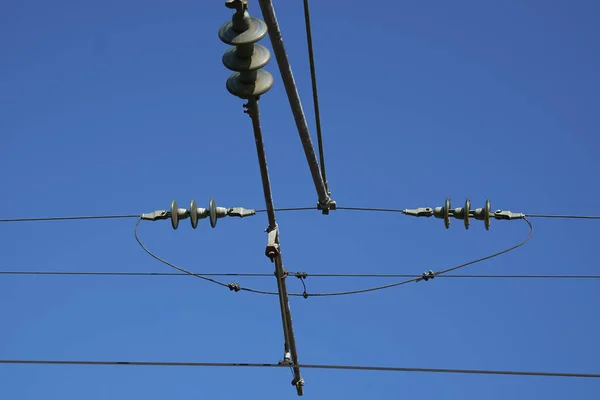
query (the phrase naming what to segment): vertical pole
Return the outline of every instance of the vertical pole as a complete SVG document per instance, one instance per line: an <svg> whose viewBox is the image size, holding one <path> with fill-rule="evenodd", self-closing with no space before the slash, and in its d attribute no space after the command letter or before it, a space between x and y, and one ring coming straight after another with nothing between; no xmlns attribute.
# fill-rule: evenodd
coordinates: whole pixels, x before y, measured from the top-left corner
<svg viewBox="0 0 600 400"><path fill-rule="evenodd" d="M280 250L274 258L275 268L275 273L277 278L278 292L283 328L285 342L284 346L286 358L290 352L294 376L292 383L296 386L298 395L303 395L303 386L304 382L301 376L295 339L293 328L286 282L286 277ZM278 230L274 209L270 182L264 145L260 123L260 115L258 103L258 98L254 97L249 99L245 106L252 121L253 128L265 199L269 223L268 231ZM277 234L275 244L279 247L279 238Z"/></svg>

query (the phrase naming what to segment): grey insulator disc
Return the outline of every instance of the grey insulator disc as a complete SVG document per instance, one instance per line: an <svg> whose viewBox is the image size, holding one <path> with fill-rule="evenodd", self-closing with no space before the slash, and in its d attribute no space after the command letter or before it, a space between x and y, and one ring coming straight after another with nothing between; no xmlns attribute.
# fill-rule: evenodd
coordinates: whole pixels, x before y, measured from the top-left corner
<svg viewBox="0 0 600 400"><path fill-rule="evenodd" d="M226 86L228 91L232 94L243 99L248 99L259 96L267 92L273 86L274 80L272 75L268 72L262 69L257 71L257 80L253 83L248 84L240 81L240 73L236 72L227 79Z"/></svg>
<svg viewBox="0 0 600 400"><path fill-rule="evenodd" d="M190 204L190 219L193 229L196 229L198 224L198 208L196 200L192 200Z"/></svg>
<svg viewBox="0 0 600 400"><path fill-rule="evenodd" d="M173 200L171 206L171 220L173 229L177 230L179 221L178 210L178 205L176 201L177 200Z"/></svg>
<svg viewBox="0 0 600 400"><path fill-rule="evenodd" d="M489 230L490 226L491 205L489 198L486 202L485 208L483 210L484 222L486 230Z"/></svg>
<svg viewBox="0 0 600 400"><path fill-rule="evenodd" d="M443 210L443 216L446 229L449 229L450 225L450 217L449 213L451 205L450 200L448 197L445 201L444 207Z"/></svg>
<svg viewBox="0 0 600 400"><path fill-rule="evenodd" d="M215 228L217 223L217 219L216 204L214 199L210 197L209 204L209 212L210 224L212 228Z"/></svg>
<svg viewBox="0 0 600 400"><path fill-rule="evenodd" d="M249 29L242 32L239 32L233 29L233 22L229 21L222 25L218 33L220 40L227 44L234 45L240 45L254 43L264 38L267 33L267 27L264 21L253 17L248 17L249 21Z"/></svg>
<svg viewBox="0 0 600 400"><path fill-rule="evenodd" d="M469 229L470 221L470 217L469 213L471 208L471 203L469 198L467 198L465 202L465 205L463 210L464 212L464 224L466 229Z"/></svg>
<svg viewBox="0 0 600 400"><path fill-rule="evenodd" d="M226 51L222 57L222 61L225 67L233 71L250 71L262 68L267 65L271 57L269 50L264 46L256 44L254 46L254 50L252 56L247 58L239 57L239 53L237 48L233 47Z"/></svg>

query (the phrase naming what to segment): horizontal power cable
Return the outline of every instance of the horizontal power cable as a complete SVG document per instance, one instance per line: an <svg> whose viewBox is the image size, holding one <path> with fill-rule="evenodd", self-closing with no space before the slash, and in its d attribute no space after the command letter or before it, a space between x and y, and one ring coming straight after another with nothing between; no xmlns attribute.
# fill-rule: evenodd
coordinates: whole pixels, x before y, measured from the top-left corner
<svg viewBox="0 0 600 400"><path fill-rule="evenodd" d="M214 273L192 272L193 274L172 272L137 272L115 271L0 271L0 275L24 275L75 276L193 276L198 275L210 277L273 277L275 274L263 273ZM442 278L496 279L600 279L600 275L546 275L542 274L534 275L501 275L479 274L447 274L436 276ZM318 278L324 277L339 278L417 278L422 277L422 274L366 273L318 273L288 272L289 276L315 277Z"/></svg>
<svg viewBox="0 0 600 400"><path fill-rule="evenodd" d="M542 214L524 214L528 217L533 218L546 218L567 219L600 219L600 216L595 216L573 215L562 215Z"/></svg>
<svg viewBox="0 0 600 400"><path fill-rule="evenodd" d="M81 216L51 217L16 218L8 219L0 219L0 223L19 222L59 221L80 220L118 219L128 219L139 218L141 214L125 214L123 215L103 215ZM543 214L531 214L525 213L524 215L528 217L535 218L573 219L600 219L600 216L586 215L565 215ZM376 212L403 213L404 209L388 208L358 207L353 207L337 206L337 210ZM279 212L300 211L317 211L318 207L287 207L285 208L277 208L273 211ZM266 209L257 209L255 213L263 213L267 211Z"/></svg>
<svg viewBox="0 0 600 400"><path fill-rule="evenodd" d="M312 369L346 370L369 371L439 373L494 375L529 376L550 377L587 378L592 378L596 379L600 378L600 373L545 372L531 371L456 369L397 367L373 366L339 365L312 364L300 364L296 367ZM228 363L206 362L165 362L143 361L96 361L62 360L0 360L0 364L43 365L83 365L106 366L160 366L165 367L169 366L174 367L243 367L266 368L288 368L290 364L256 363Z"/></svg>
<svg viewBox="0 0 600 400"><path fill-rule="evenodd" d="M138 214L128 214L124 215L106 215L84 216L51 217L27 218L0 219L0 223L13 222L26 222L49 221L56 221L79 220L83 220L106 219L125 219L138 218L141 216Z"/></svg>
<svg viewBox="0 0 600 400"><path fill-rule="evenodd" d="M141 214L126 214L122 215L102 215L80 216L52 217L15 218L9 219L0 219L0 223L17 222L28 222L51 221L87 220L108 219L128 219L139 218ZM274 210L278 212L295 211L300 211L317 210L317 207L293 207L289 208L279 208ZM262 213L268 211L264 209L255 210L256 213Z"/></svg>

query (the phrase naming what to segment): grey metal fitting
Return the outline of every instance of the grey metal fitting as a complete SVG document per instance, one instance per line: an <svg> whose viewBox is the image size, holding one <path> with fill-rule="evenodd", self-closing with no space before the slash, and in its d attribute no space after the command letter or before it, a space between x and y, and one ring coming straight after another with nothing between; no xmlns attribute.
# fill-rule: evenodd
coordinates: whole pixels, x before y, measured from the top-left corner
<svg viewBox="0 0 600 400"><path fill-rule="evenodd" d="M278 228L272 228L274 229L267 230L268 234L268 242L265 250L265 254L273 263L275 259L280 253L279 247L278 232Z"/></svg>
<svg viewBox="0 0 600 400"><path fill-rule="evenodd" d="M508 211L496 210L493 215L495 219L502 220L506 220L521 219L525 218L525 214L521 213L514 213L510 211Z"/></svg>
<svg viewBox="0 0 600 400"><path fill-rule="evenodd" d="M234 208L229 208L227 211L227 215L230 216L236 216L241 218L249 216L252 216L256 214L256 211L252 209L247 209L240 207L232 207Z"/></svg>
<svg viewBox="0 0 600 400"><path fill-rule="evenodd" d="M432 208L428 207L424 207L422 208L412 209L408 209L402 210L402 213L406 215L418 217L430 217L434 215L434 211Z"/></svg>

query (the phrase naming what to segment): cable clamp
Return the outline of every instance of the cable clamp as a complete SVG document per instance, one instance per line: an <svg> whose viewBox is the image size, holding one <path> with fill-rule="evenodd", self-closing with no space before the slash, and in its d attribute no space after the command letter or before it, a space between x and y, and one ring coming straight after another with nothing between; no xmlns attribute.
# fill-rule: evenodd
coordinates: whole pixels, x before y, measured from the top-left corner
<svg viewBox="0 0 600 400"><path fill-rule="evenodd" d="M320 200L317 204L317 209L322 211L323 216L324 215L328 215L330 210L335 210L337 209L337 205L335 201L329 198L324 202L320 202Z"/></svg>
<svg viewBox="0 0 600 400"><path fill-rule="evenodd" d="M430 279L434 279L437 274L431 270L427 271L429 272L424 272L421 277L416 280L416 282L418 282L422 280L427 281Z"/></svg>
<svg viewBox="0 0 600 400"><path fill-rule="evenodd" d="M299 279L306 279L308 276L309 275L305 272L297 272L293 274L295 275L294 276L298 278Z"/></svg>
<svg viewBox="0 0 600 400"><path fill-rule="evenodd" d="M303 389L304 384L305 386L305 382L302 378L298 377L299 378L294 378L291 383L292 385L296 387L298 395L302 395Z"/></svg>
<svg viewBox="0 0 600 400"><path fill-rule="evenodd" d="M523 219L526 215L522 213L514 213L510 211L508 211L496 210L493 215L495 219L502 220L506 220Z"/></svg>
<svg viewBox="0 0 600 400"><path fill-rule="evenodd" d="M273 262L276 257L280 254L278 240L278 228L272 228L274 229L267 230L268 234L268 243L265 250L265 255Z"/></svg>
<svg viewBox="0 0 600 400"><path fill-rule="evenodd" d="M170 218L170 214L169 211L165 210L158 210L151 213L146 213L142 214L140 218L144 220L154 221L159 220L164 220Z"/></svg>
<svg viewBox="0 0 600 400"><path fill-rule="evenodd" d="M432 208L428 207L424 207L422 208L412 209L408 209L402 210L402 213L406 215L418 217L430 217L434 215L434 211Z"/></svg>
<svg viewBox="0 0 600 400"><path fill-rule="evenodd" d="M227 210L227 215L230 216L234 216L244 218L242 217L252 216L256 214L256 211L252 209L246 209L242 207L232 207Z"/></svg>
<svg viewBox="0 0 600 400"><path fill-rule="evenodd" d="M232 282L227 285L230 290L230 291L234 291L237 292L241 290L241 288L240 284Z"/></svg>

